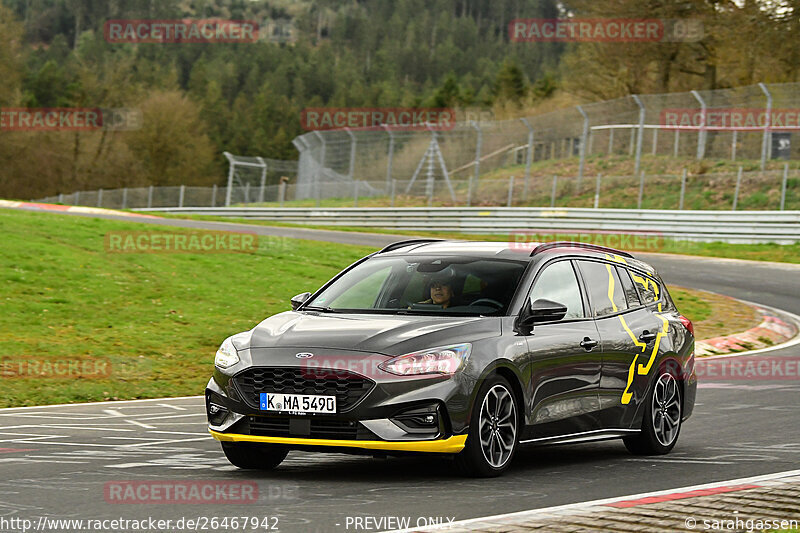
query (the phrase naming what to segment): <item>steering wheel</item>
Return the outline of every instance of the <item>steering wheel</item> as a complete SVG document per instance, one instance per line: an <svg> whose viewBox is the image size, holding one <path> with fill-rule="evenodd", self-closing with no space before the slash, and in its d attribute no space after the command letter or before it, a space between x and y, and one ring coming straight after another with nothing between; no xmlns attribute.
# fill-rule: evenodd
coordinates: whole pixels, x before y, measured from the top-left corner
<svg viewBox="0 0 800 533"><path fill-rule="evenodd" d="M503 304L495 300L488 298L481 298L470 303L469 306L484 305L488 305L493 306L499 309L503 308L504 306Z"/></svg>

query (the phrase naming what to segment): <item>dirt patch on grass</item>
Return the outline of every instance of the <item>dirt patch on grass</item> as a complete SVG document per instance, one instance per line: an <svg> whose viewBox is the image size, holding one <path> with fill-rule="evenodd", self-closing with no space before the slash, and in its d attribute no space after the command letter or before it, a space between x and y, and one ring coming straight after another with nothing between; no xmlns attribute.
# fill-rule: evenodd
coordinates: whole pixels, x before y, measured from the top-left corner
<svg viewBox="0 0 800 533"><path fill-rule="evenodd" d="M681 313L693 322L695 329L695 338L699 340L709 339L739 333L758 326L761 321L761 316L754 308L735 299L706 291L679 287L669 287L670 293Z"/></svg>

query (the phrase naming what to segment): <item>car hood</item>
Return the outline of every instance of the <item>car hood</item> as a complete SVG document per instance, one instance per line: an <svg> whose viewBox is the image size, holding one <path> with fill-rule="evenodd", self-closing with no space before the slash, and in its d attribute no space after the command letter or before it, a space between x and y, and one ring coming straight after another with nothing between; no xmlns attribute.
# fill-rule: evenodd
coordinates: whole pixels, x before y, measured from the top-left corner
<svg viewBox="0 0 800 533"><path fill-rule="evenodd" d="M496 317L446 317L399 315L353 314L321 314L306 312L285 312L266 319L252 330L249 336L238 336L235 342L237 349L279 348L320 349L358 351L388 355L399 355L418 350L459 343L500 335L502 322Z"/></svg>

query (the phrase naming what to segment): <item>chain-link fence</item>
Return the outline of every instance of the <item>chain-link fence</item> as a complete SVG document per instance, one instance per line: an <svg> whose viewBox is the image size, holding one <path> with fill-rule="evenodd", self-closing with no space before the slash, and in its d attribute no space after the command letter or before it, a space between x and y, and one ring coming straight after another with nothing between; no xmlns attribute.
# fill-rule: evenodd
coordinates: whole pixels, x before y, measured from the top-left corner
<svg viewBox="0 0 800 533"><path fill-rule="evenodd" d="M232 206L254 206L343 207L482 206L516 206L651 209L736 210L800 210L800 170L790 169L787 163L782 170L717 173L692 175L684 171L678 174L607 176L600 174L580 178L574 175L537 178L527 183L515 176L504 179L487 179L453 178L449 182L419 178L415 181L394 179L378 184L359 180L316 182L310 188L301 184L286 182L261 187L239 186L231 190ZM182 186L137 188L79 192L38 200L43 202L114 208L200 207L226 207L227 187L194 187Z"/></svg>
<svg viewBox="0 0 800 533"><path fill-rule="evenodd" d="M479 188L477 181L500 168L516 165L525 167L518 179L524 190L531 186L531 165L538 161L576 157L580 161L576 179L582 184L586 159L591 156L618 154L628 155L635 161L634 174L639 176L642 154L664 155L702 159L760 160L762 171L770 159L800 159L800 142L793 142L792 136L800 129L800 83L762 84L732 89L651 95L638 95L580 106L516 120L459 123L450 131L406 131L386 126L364 130L335 130L310 132L295 139L294 143L300 153L297 183L303 198L315 198L317 183L352 183L355 179L365 183L366 188L387 189L393 179L414 181L414 186L431 187L430 181L443 181L449 190L455 181L472 180L474 188Z"/></svg>

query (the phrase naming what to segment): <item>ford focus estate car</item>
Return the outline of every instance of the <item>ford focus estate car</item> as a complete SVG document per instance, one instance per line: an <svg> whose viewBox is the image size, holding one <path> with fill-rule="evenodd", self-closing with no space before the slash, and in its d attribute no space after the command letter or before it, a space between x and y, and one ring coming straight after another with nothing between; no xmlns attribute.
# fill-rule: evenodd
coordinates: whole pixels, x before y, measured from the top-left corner
<svg viewBox="0 0 800 533"><path fill-rule="evenodd" d="M395 243L347 267L313 294L305 293L292 298L292 310L268 318L251 330L228 337L216 353L214 372L205 393L209 429L232 464L245 469L272 469L292 450L362 453L377 455L427 453L449 458L468 476L497 476L509 467L520 445L569 443L618 438L634 454L667 454L676 444L682 424L692 413L697 389L692 323L679 313L656 270L625 252L597 246L572 243L545 243L520 249L503 243L418 240Z"/></svg>

